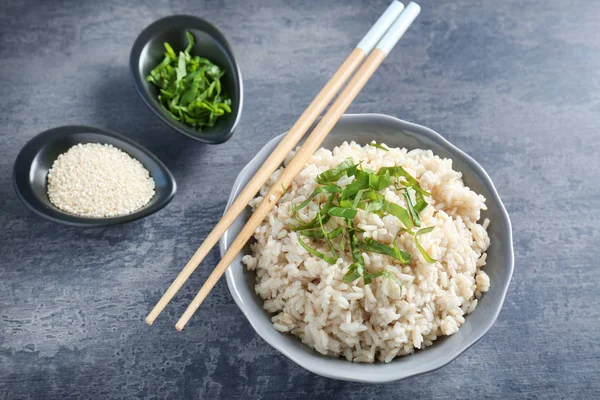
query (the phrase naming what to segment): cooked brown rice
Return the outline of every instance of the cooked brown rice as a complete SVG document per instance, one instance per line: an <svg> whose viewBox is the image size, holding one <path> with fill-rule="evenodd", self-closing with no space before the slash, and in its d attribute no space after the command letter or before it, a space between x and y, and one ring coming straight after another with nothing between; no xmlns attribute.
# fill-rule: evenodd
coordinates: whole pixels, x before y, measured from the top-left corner
<svg viewBox="0 0 600 400"><path fill-rule="evenodd" d="M324 354L343 357L355 362L391 361L394 357L408 354L432 344L437 337L456 333L468 314L474 310L482 293L488 291L490 284L488 275L481 269L486 263L486 250L490 243L486 230L489 220L485 220L479 225L480 211L486 209L485 198L465 186L460 173L452 169L452 160L439 158L429 150L411 150L392 148L388 152L367 145L363 147L353 142L343 144L332 151L324 149L318 150L256 232L251 254L242 258L248 269L256 271L256 293L264 299L264 309L273 314L272 323L277 330L295 335L307 345ZM332 265L310 254L298 244L297 234L289 228L298 223L291 212L292 203L298 204L307 198L317 186L315 179L318 174L337 165L349 157L374 171L385 166L401 165L419 181L421 187L431 193L430 204L420 213L423 226L436 226L431 233L419 237L420 244L438 263L427 263L418 250L411 235L405 232L398 235L395 242L412 256L410 265L403 266L393 258L375 253L363 253L367 270L371 273L384 269L393 274L402 282L402 287L388 277L379 277L366 286L361 278L349 284L342 282L352 260L350 250L340 254L336 264ZM396 217L389 215L383 217L359 211L354 222L364 231L363 235L387 244L393 240L403 226ZM314 218L319 208L315 201L299 212L299 219L304 222ZM387 200L406 207L405 198L390 186L384 192ZM275 172L261 193L262 197L279 176L281 170ZM337 184L342 187L350 183L352 178L342 177ZM336 217L328 222L328 230L336 227ZM258 196L250 205L257 206L263 198Z"/></svg>

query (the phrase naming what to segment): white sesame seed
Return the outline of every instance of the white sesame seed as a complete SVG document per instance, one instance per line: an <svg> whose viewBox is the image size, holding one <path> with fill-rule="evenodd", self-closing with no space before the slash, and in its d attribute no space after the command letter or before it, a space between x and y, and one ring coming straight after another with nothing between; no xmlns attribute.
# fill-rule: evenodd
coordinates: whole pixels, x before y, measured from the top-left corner
<svg viewBox="0 0 600 400"><path fill-rule="evenodd" d="M48 173L48 197L55 206L64 211L76 215L90 217L112 217L131 213L147 204L154 195L155 183L148 170L137 160L133 158L123 151L111 145L95 143L88 143L75 145L56 159Z"/></svg>

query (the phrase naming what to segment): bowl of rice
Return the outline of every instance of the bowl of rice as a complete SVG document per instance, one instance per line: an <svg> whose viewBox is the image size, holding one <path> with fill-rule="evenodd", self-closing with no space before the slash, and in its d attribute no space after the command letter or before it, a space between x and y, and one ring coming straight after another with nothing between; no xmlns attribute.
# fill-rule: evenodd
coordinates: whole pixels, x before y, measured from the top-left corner
<svg viewBox="0 0 600 400"><path fill-rule="evenodd" d="M344 116L256 231L249 245L240 253L227 271L227 283L233 298L257 333L272 346L305 369L326 377L351 381L378 383L398 380L434 370L448 364L482 337L492 326L500 312L512 276L514 260L510 219L490 178L478 163L431 129L384 115L362 114ZM269 142L239 174L229 198L229 205L284 136L280 135ZM221 239L220 250L224 253L281 172L281 167ZM368 187L358 192L363 176Z"/></svg>

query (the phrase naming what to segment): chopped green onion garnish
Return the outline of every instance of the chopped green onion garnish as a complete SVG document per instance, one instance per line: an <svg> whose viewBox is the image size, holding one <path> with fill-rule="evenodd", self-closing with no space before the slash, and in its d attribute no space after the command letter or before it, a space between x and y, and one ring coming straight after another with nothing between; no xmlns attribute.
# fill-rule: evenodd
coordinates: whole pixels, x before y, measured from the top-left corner
<svg viewBox="0 0 600 400"><path fill-rule="evenodd" d="M346 241L346 230L352 258L352 263L344 277L344 282L349 283L362 277L365 284L370 284L377 277L385 276L401 284L397 277L388 271L381 271L371 274L367 273L362 251L382 254L394 258L404 265L409 265L412 255L397 247L395 239L391 245L387 245L370 238L359 239L357 235L365 231L354 226L354 219L360 209L368 214L373 213L381 217L392 215L399 219L405 228L400 231L407 231L414 235L415 242L424 258L429 262L436 262L423 250L416 237L432 231L433 227L420 229L414 233L410 230L414 227L421 227L420 213L429 205L423 197L431 195L419 186L418 181L399 166L382 168L377 172L362 166L362 161L356 165L350 157L336 166L318 175L317 182L321 185L314 190L305 201L292 207L294 212L306 207L320 194L328 194L327 201L323 203L318 202L320 208L314 219L291 228L297 232L299 243L311 254L322 259L331 264L335 264L339 255L331 239L341 236L339 251L344 252ZM382 191L393 185L397 190L402 192L407 204L407 208L387 201ZM302 237L325 241L332 255L320 252L303 241ZM343 218L345 224L327 232L325 226L331 217ZM343 190L335 184L342 176L355 177ZM388 150L382 146L372 143L376 147Z"/></svg>
<svg viewBox="0 0 600 400"><path fill-rule="evenodd" d="M419 191L416 191L415 196L416 203L414 207L415 211L419 212L419 213L425 209L427 207L428 203L425 201L423 193Z"/></svg>
<svg viewBox="0 0 600 400"><path fill-rule="evenodd" d="M298 234L307 237L317 239L324 239L325 237L323 233L320 229L310 229L299 231L298 230ZM344 232L343 227L338 227L327 233L327 237L330 239L333 239L343 234Z"/></svg>
<svg viewBox="0 0 600 400"><path fill-rule="evenodd" d="M406 200L409 213L410 214L413 225L417 227L421 226L421 223L420 218L418 213L415 209L413 199L412 201L411 195L415 193L414 189L410 188L406 188L403 190L403 194Z"/></svg>
<svg viewBox="0 0 600 400"><path fill-rule="evenodd" d="M382 175L389 171L391 176L397 178L402 177L407 180L409 186L413 187L414 190L420 192L424 195L430 197L430 193L429 193L421 188L417 180L405 170L400 166L395 166L393 167L385 167L381 168L378 172L379 175Z"/></svg>
<svg viewBox="0 0 600 400"><path fill-rule="evenodd" d="M370 143L369 142L369 146L377 148L385 151L389 151L389 149L384 146L380 144L378 144L374 141Z"/></svg>
<svg viewBox="0 0 600 400"><path fill-rule="evenodd" d="M203 127L213 127L217 119L226 113L231 113L231 101L226 94L222 93L222 87L220 79L226 72L207 59L196 56L192 57L190 53L195 44L194 37L190 32L186 32L188 44L184 51L180 51L177 55L169 43L164 43L165 50L164 59L154 68L145 79L159 89L158 100L161 106L170 117L176 120L181 121L201 131Z"/></svg>
<svg viewBox="0 0 600 400"><path fill-rule="evenodd" d="M370 238L365 238L363 242L359 242L358 246L361 250L387 255L399 261L404 264L408 264L410 261L410 254L402 250L398 249L396 245L390 246L386 245L376 241Z"/></svg>
<svg viewBox="0 0 600 400"><path fill-rule="evenodd" d="M332 205L336 193L332 193L328 198L327 202L326 202L324 207L319 211L321 220L323 224L327 223L330 217L327 212ZM312 221L290 228L295 231L310 229L319 228L319 220L316 216Z"/></svg>
<svg viewBox="0 0 600 400"><path fill-rule="evenodd" d="M354 199L352 203L352 208L355 209L357 208L360 201L365 190L364 189L360 189L362 190L359 190Z"/></svg>
<svg viewBox="0 0 600 400"><path fill-rule="evenodd" d="M385 195L369 189L370 190L366 190L362 193L362 197L366 200L375 201L381 201L385 199Z"/></svg>
<svg viewBox="0 0 600 400"><path fill-rule="evenodd" d="M352 254L353 260L363 266L364 266L364 259L361 252L358 247L359 241L356 235L356 231L354 227L354 224L352 220L347 220L348 228L349 228L350 246Z"/></svg>
<svg viewBox="0 0 600 400"><path fill-rule="evenodd" d="M355 262L349 266L348 272L344 275L343 280L344 283L350 283L363 276L364 272L364 268L360 263L356 262Z"/></svg>
<svg viewBox="0 0 600 400"><path fill-rule="evenodd" d="M373 201L369 203L366 204L364 209L367 214L371 213L375 213L383 217L382 212L385 211L385 210L387 202L384 200L380 200L382 201Z"/></svg>
<svg viewBox="0 0 600 400"><path fill-rule="evenodd" d="M337 260L338 256L336 250L333 245L329 237L328 238L328 233L325 231L320 213L318 213L317 216L320 225L320 229L332 254L333 258Z"/></svg>
<svg viewBox="0 0 600 400"><path fill-rule="evenodd" d="M335 182L345 175L352 176L356 170L356 166L353 162L352 158L347 158L346 160L339 164L335 167L325 171L317 176L316 180L318 184L323 184Z"/></svg>
<svg viewBox="0 0 600 400"><path fill-rule="evenodd" d="M299 210L305 207L318 195L322 193L327 193L331 194L332 193L341 192L341 188L335 185L325 185L327 186L322 186L315 189L311 194L305 201L298 205L292 205L292 212L295 213Z"/></svg>
<svg viewBox="0 0 600 400"><path fill-rule="evenodd" d="M388 213L396 217L400 220L407 230L412 227L412 223L408 211L401 206L395 203L387 202L387 209Z"/></svg>
<svg viewBox="0 0 600 400"><path fill-rule="evenodd" d="M351 219L355 217L358 211L357 209L347 208L337 207L333 207L328 210L328 215L332 216L345 218L347 219Z"/></svg>
<svg viewBox="0 0 600 400"><path fill-rule="evenodd" d="M383 175L375 174L369 174L369 187L373 190L377 192L383 190L391 185L391 176L389 171L386 171Z"/></svg>
<svg viewBox="0 0 600 400"><path fill-rule="evenodd" d="M356 170L355 176L355 180L348 185L344 188L341 194L341 199L345 199L354 198L359 191L365 189L369 188L369 173L365 172L362 170Z"/></svg>
<svg viewBox="0 0 600 400"><path fill-rule="evenodd" d="M395 281L400 287L401 288L402 286L402 282L393 274L387 271L381 270L373 274L365 274L363 277L365 284L370 284L372 280L378 277L385 276Z"/></svg>
<svg viewBox="0 0 600 400"><path fill-rule="evenodd" d="M427 253L419 243L417 237L420 235L428 233L432 231L435 227L434 226L420 229L414 233L414 237L415 243L421 254L427 262L432 263L434 263L438 261L434 259L427 254Z"/></svg>
<svg viewBox="0 0 600 400"><path fill-rule="evenodd" d="M336 263L337 260L322 253L315 249L311 247L302 240L300 236L298 236L298 241L303 248L308 252L313 255L324 260L330 264L332 265Z"/></svg>

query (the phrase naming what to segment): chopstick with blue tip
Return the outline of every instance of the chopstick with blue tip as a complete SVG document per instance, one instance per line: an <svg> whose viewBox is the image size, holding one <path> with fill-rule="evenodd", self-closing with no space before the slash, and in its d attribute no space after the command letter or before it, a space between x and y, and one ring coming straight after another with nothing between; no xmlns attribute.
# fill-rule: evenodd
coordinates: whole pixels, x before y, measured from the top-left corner
<svg viewBox="0 0 600 400"><path fill-rule="evenodd" d="M421 9L418 4L411 2L394 22L365 61L340 94L289 163L282 172L233 242L175 326L177 330L181 331L234 259L286 190L293 180L309 161L311 157L382 62L419 14Z"/></svg>
<svg viewBox="0 0 600 400"><path fill-rule="evenodd" d="M233 222L247 206L272 174L281 164L285 158L294 148L310 127L348 79L388 30L405 7L399 1L393 1L327 83L321 90L292 127L286 135L232 204L164 294L146 318L147 324L152 324L166 306L175 295Z"/></svg>

